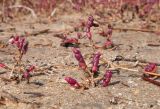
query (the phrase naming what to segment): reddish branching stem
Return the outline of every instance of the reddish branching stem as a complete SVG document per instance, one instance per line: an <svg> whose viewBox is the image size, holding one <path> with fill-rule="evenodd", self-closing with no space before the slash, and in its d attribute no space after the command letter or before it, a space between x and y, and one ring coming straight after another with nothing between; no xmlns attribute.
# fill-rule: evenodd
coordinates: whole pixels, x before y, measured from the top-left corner
<svg viewBox="0 0 160 109"><path fill-rule="evenodd" d="M6 70L7 68L10 70L11 70L11 77L9 78L12 78L12 76L17 80L18 77L19 81L18 79L19 82L20 80L21 79L19 75L17 76L18 75L13 75L14 72L17 72L22 73L23 72L22 78L24 78L28 80L29 83L30 73L31 72L36 68L33 66L31 66L25 70L23 69L25 69L23 65L21 63L23 55L26 54L27 50L28 52L28 44L29 44L25 37L21 36L16 35L18 36L16 36L11 36L8 42L9 45L11 45L15 46L18 50L17 59L15 56L14 58L16 62L15 63L15 64L12 69L8 68L7 66L5 66Z"/></svg>
<svg viewBox="0 0 160 109"><path fill-rule="evenodd" d="M86 24L85 29L86 35L90 41L91 40L92 40L91 27L98 27L98 24L94 23L94 19L93 16L89 16L87 21Z"/></svg>
<svg viewBox="0 0 160 109"><path fill-rule="evenodd" d="M102 36L106 37L108 41L109 40L110 40L113 32L113 28L109 23L108 27L109 28L105 31L100 32L99 34Z"/></svg>

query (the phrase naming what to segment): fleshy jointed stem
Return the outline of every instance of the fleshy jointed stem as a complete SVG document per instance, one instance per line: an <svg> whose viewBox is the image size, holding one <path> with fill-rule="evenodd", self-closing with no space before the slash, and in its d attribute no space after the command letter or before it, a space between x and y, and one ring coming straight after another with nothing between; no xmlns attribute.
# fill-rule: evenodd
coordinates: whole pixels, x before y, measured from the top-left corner
<svg viewBox="0 0 160 109"><path fill-rule="evenodd" d="M79 67L85 71L87 67L87 66L81 53L80 50L79 50L76 48L72 48L72 50L74 54L75 57L79 63Z"/></svg>

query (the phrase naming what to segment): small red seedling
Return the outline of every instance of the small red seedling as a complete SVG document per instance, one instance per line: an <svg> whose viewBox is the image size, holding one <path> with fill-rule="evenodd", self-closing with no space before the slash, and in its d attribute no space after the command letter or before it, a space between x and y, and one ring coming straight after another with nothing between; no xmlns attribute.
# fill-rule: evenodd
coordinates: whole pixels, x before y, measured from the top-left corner
<svg viewBox="0 0 160 109"><path fill-rule="evenodd" d="M113 47L113 42L111 40L107 40L104 44L104 48L108 49Z"/></svg>
<svg viewBox="0 0 160 109"><path fill-rule="evenodd" d="M28 43L29 45L28 41L25 41L27 40L23 37L17 36L11 36L11 37L8 42L8 43L16 46L21 54L23 55L24 53L25 55L28 49Z"/></svg>
<svg viewBox="0 0 160 109"><path fill-rule="evenodd" d="M112 75L112 72L107 70L102 81L102 86L105 87L109 85Z"/></svg>
<svg viewBox="0 0 160 109"><path fill-rule="evenodd" d="M29 83L30 75L30 74L35 68L35 66L31 66L27 69L26 70L25 72L24 72L22 77L26 79L27 79L27 83Z"/></svg>
<svg viewBox="0 0 160 109"><path fill-rule="evenodd" d="M145 72L149 72L156 73L157 69L157 65L154 63L150 63L146 66L145 66L144 70Z"/></svg>
<svg viewBox="0 0 160 109"><path fill-rule="evenodd" d="M29 67L28 70L30 72L31 72L35 69L35 65L34 67L33 65Z"/></svg>
<svg viewBox="0 0 160 109"><path fill-rule="evenodd" d="M6 68L6 65L2 63L0 63L0 68Z"/></svg>
<svg viewBox="0 0 160 109"><path fill-rule="evenodd" d="M65 77L65 81L73 87L76 88L80 88L80 84L74 79L70 77Z"/></svg>

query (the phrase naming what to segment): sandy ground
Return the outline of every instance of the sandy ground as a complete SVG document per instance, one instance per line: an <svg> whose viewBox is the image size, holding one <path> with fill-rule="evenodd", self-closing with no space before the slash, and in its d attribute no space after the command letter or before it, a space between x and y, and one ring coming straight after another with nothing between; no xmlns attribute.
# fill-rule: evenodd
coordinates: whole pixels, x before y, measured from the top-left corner
<svg viewBox="0 0 160 109"><path fill-rule="evenodd" d="M159 109L160 105L160 100L159 87L145 81L141 79L142 73L126 71L121 69L119 74L114 73L111 81L111 85L105 88L98 86L100 87L91 88L87 90L83 91L75 90L71 90L69 85L61 82L65 76L71 76L76 78L80 81L79 75L82 71L78 70L77 62L74 57L70 48L65 48L60 45L61 38L55 37L55 32L46 33L35 36L28 36L27 38L30 44L29 46L29 50L23 59L24 65L33 64L33 65L46 67L51 65L56 66L60 65L63 67L54 67L48 70L41 72L45 74L43 75L32 77L29 85L23 80L19 85L14 82L8 82L0 79L0 87L1 95L8 92L23 102L16 103L7 101L6 105L0 105L0 109L150 109ZM120 46L115 50L101 50L103 53L103 57L108 60L113 59L116 55L121 55L127 58L133 58L142 59L153 62L159 62L160 58L160 47L150 47L146 45L151 42L160 43L160 39L157 35L150 33L138 32L134 32L114 31L112 39L115 44ZM37 21L31 18L25 18L21 20L17 20L5 23L0 23L0 28L6 31L0 33L0 41L7 41L10 36L17 34L22 34L26 32L30 33L41 30L48 29L54 31L60 31L73 30L73 25L77 23L80 18L86 19L88 17L78 14L76 15L64 15L56 20L52 21L48 21L44 19ZM133 21L134 22L124 24L118 21L113 23L116 27L136 28L140 25L137 20ZM13 63L12 56L8 53L4 52L0 52L0 60L2 63L6 63L10 65ZM98 30L97 28L93 28L94 37L94 41L101 45L102 45L106 38L100 36L96 34ZM94 53L93 48L80 45L80 49L83 55L91 54ZM7 48L0 48L0 49L14 54L14 48L13 50L11 46ZM88 39L83 39L79 41L82 43L88 43ZM29 92L41 93L37 96L32 94L26 94ZM85 58L88 65L90 63L90 59L86 56ZM77 33L73 32L69 36L75 37ZM100 67L100 69L103 73L105 71L105 67ZM5 76L8 74L1 74L0 76ZM104 27L108 24L104 24L102 26Z"/></svg>

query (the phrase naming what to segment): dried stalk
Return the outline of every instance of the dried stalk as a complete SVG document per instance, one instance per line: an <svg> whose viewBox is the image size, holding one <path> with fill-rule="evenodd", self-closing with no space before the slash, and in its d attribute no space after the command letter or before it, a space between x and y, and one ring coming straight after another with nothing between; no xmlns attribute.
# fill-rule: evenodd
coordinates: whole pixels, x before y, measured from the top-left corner
<svg viewBox="0 0 160 109"><path fill-rule="evenodd" d="M156 44L152 43L154 44L150 43L146 45L148 46L155 47L159 47L160 45L160 44Z"/></svg>
<svg viewBox="0 0 160 109"><path fill-rule="evenodd" d="M110 66L112 66L116 69L121 69L131 71L135 72L139 72L139 70L130 69L128 68L117 65L116 65L112 63L112 65Z"/></svg>
<svg viewBox="0 0 160 109"><path fill-rule="evenodd" d="M136 31L137 32L138 31L143 32L156 33L159 31L153 30L142 29L138 29L130 28L131 29L127 28L113 28L113 30L126 31Z"/></svg>
<svg viewBox="0 0 160 109"><path fill-rule="evenodd" d="M148 72L144 71L143 73L151 75L160 77L160 74L156 73Z"/></svg>
<svg viewBox="0 0 160 109"><path fill-rule="evenodd" d="M147 63L152 63L154 62L150 62L145 60L135 59L125 58L122 56L116 56L116 58L112 61L124 61L133 62L137 62L138 61L140 63L149 64ZM160 66L160 63L154 63L158 66Z"/></svg>
<svg viewBox="0 0 160 109"><path fill-rule="evenodd" d="M56 8L51 12L50 17L53 17L55 14L57 10Z"/></svg>
<svg viewBox="0 0 160 109"><path fill-rule="evenodd" d="M14 8L23 8L31 12L32 16L36 19L37 19L37 15L35 14L34 10L26 6L20 5L14 5L12 6L6 7L11 9Z"/></svg>
<svg viewBox="0 0 160 109"><path fill-rule="evenodd" d="M50 29L43 29L45 30L36 31L32 33L26 33L28 37L29 36L36 36L42 34L51 32L50 31Z"/></svg>
<svg viewBox="0 0 160 109"><path fill-rule="evenodd" d="M28 94L32 96L33 97L39 97L46 96L44 94L37 92L24 92L24 94Z"/></svg>
<svg viewBox="0 0 160 109"><path fill-rule="evenodd" d="M2 9L2 20L6 19L5 18L5 1L7 0L3 0Z"/></svg>

